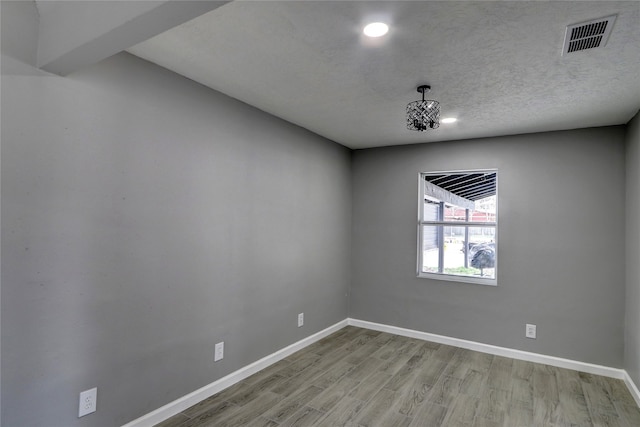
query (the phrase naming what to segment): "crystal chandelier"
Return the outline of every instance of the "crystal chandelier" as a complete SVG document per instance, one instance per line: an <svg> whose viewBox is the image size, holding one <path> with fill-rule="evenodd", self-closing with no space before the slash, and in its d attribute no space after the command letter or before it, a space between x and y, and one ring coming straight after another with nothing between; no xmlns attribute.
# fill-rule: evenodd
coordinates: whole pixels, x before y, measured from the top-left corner
<svg viewBox="0 0 640 427"><path fill-rule="evenodd" d="M424 131L428 129L435 129L439 127L440 123L440 109L439 102L432 100L425 100L425 93L432 88L428 85L422 85L417 88L418 92L422 93L422 100L415 101L408 104L406 109L407 117L407 129L417 131Z"/></svg>

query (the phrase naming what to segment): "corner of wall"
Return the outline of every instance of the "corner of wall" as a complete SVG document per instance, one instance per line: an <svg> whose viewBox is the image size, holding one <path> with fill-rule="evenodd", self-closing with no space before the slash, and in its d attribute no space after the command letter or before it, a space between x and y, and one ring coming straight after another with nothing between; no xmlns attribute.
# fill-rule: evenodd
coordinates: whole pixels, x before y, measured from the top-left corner
<svg viewBox="0 0 640 427"><path fill-rule="evenodd" d="M625 234L626 238L625 247L626 260L625 277L625 312L624 367L633 383L640 384L640 268L637 261L640 257L640 196L640 175L637 171L640 167L640 111L627 123L626 136L625 183L626 187L625 210L626 217L625 224Z"/></svg>
<svg viewBox="0 0 640 427"><path fill-rule="evenodd" d="M39 15L35 1L2 1L0 4L1 33L2 71L3 74L14 73L18 64L27 65L31 67L35 67L36 63L38 43L39 21Z"/></svg>

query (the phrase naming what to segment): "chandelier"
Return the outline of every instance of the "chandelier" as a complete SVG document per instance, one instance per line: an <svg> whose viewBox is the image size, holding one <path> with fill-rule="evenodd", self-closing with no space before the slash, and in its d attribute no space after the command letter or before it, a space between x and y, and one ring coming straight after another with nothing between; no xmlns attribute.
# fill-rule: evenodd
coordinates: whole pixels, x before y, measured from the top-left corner
<svg viewBox="0 0 640 427"><path fill-rule="evenodd" d="M428 129L435 129L439 127L440 123L440 109L439 102L432 100L425 100L425 93L432 88L428 85L422 85L417 88L418 92L422 93L422 100L415 101L408 104L406 109L407 117L407 129L417 131L424 131Z"/></svg>

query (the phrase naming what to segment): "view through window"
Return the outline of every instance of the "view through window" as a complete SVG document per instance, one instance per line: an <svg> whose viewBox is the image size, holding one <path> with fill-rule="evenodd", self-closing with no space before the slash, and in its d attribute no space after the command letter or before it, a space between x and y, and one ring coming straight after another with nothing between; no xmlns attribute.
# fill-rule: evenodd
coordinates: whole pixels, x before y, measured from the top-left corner
<svg viewBox="0 0 640 427"><path fill-rule="evenodd" d="M418 232L419 238L418 275L422 277L434 277L442 279L496 285L497 256L497 170L482 171L424 173L420 175L420 207Z"/></svg>

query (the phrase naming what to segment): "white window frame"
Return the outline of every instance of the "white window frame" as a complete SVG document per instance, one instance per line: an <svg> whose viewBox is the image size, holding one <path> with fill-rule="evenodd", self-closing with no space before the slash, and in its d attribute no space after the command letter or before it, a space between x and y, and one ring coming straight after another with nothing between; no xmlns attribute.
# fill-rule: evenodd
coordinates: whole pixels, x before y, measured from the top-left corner
<svg viewBox="0 0 640 427"><path fill-rule="evenodd" d="M417 248L417 277L437 280L486 285L491 286L497 286L498 268L498 258L497 254L498 248L498 198L496 197L496 222L450 221L424 221L425 176L439 174L487 173L498 172L498 169L483 169L481 170L440 171L426 172L422 172L418 174L418 218L417 233L418 237ZM423 265L423 233L425 225L436 225L462 227L466 226L489 227L495 227L495 241L496 249L495 270L494 278L474 277L470 276L441 273L426 272L422 271ZM496 195L498 194L498 177L496 174ZM445 249L440 248L441 252Z"/></svg>

